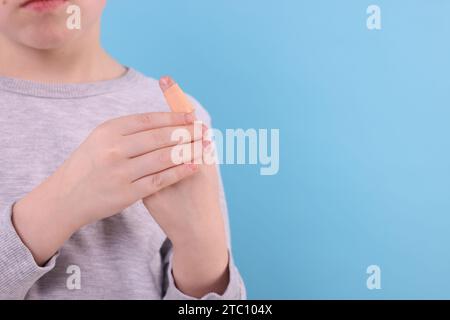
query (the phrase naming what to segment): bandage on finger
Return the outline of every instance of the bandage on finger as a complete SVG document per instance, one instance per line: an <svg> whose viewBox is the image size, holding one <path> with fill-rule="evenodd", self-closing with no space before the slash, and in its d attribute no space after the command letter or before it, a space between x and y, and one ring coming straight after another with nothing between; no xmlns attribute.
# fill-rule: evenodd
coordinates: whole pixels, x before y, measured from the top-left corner
<svg viewBox="0 0 450 320"><path fill-rule="evenodd" d="M172 78L168 77L163 77L160 81L160 86L164 94L166 101L173 112L184 113L190 113L195 111L195 109L190 101L186 95L180 87Z"/></svg>

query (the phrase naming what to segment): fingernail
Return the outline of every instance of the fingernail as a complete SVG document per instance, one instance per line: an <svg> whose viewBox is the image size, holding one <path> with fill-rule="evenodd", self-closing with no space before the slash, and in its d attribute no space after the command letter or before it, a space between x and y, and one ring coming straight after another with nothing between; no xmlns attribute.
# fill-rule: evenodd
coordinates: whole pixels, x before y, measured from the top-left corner
<svg viewBox="0 0 450 320"><path fill-rule="evenodd" d="M192 114L194 113L188 113L186 114L185 115L185 121L188 123L193 123L195 119L194 115Z"/></svg>
<svg viewBox="0 0 450 320"><path fill-rule="evenodd" d="M159 82L160 87L162 90L164 92L175 84L175 81L169 76L165 76L161 78Z"/></svg>

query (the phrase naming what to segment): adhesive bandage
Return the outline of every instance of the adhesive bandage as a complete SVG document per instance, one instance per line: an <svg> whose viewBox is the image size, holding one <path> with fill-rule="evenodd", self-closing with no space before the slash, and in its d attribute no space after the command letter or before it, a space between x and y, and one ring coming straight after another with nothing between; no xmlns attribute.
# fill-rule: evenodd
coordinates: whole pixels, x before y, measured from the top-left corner
<svg viewBox="0 0 450 320"><path fill-rule="evenodd" d="M195 110L192 104L179 86L179 85L175 83L164 91L164 95L169 106L173 112L179 112L190 113Z"/></svg>

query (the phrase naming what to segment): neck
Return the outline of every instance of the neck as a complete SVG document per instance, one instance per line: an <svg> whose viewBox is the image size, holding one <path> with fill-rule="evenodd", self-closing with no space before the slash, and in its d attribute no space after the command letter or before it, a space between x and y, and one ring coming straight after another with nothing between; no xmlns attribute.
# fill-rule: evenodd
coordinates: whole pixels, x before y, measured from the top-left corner
<svg viewBox="0 0 450 320"><path fill-rule="evenodd" d="M0 35L0 74L1 76L41 82L74 83L93 82L113 79L121 76L125 72L125 68L108 55L100 45L99 27L86 32L81 36L71 40L63 46L55 49L48 49L44 50L28 47L22 44L10 40Z"/></svg>

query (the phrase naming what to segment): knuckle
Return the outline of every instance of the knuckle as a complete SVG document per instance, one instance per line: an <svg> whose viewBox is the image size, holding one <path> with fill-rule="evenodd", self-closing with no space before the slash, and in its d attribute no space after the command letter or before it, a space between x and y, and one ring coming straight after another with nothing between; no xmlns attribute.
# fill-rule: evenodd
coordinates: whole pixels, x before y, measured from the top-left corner
<svg viewBox="0 0 450 320"><path fill-rule="evenodd" d="M157 148L160 148L165 146L165 136L163 130L154 130L151 134L151 138Z"/></svg>
<svg viewBox="0 0 450 320"><path fill-rule="evenodd" d="M113 135L111 134L112 132L111 128L112 122L111 120L110 120L103 123L98 126L92 131L90 136L94 137L95 140L99 143L110 140Z"/></svg>
<svg viewBox="0 0 450 320"><path fill-rule="evenodd" d="M157 190L161 189L162 188L164 184L164 180L162 174L158 173L151 176L151 187Z"/></svg>
<svg viewBox="0 0 450 320"><path fill-rule="evenodd" d="M171 161L171 154L170 150L161 150L158 155L158 160L162 163L166 163L170 161Z"/></svg>
<svg viewBox="0 0 450 320"><path fill-rule="evenodd" d="M153 115L146 113L145 114L141 114L137 116L137 118L138 122L144 125L148 125L152 124L154 119L153 120Z"/></svg>
<svg viewBox="0 0 450 320"><path fill-rule="evenodd" d="M106 149L103 154L103 158L108 162L114 162L122 158L122 151L117 147L111 147L107 149Z"/></svg>

